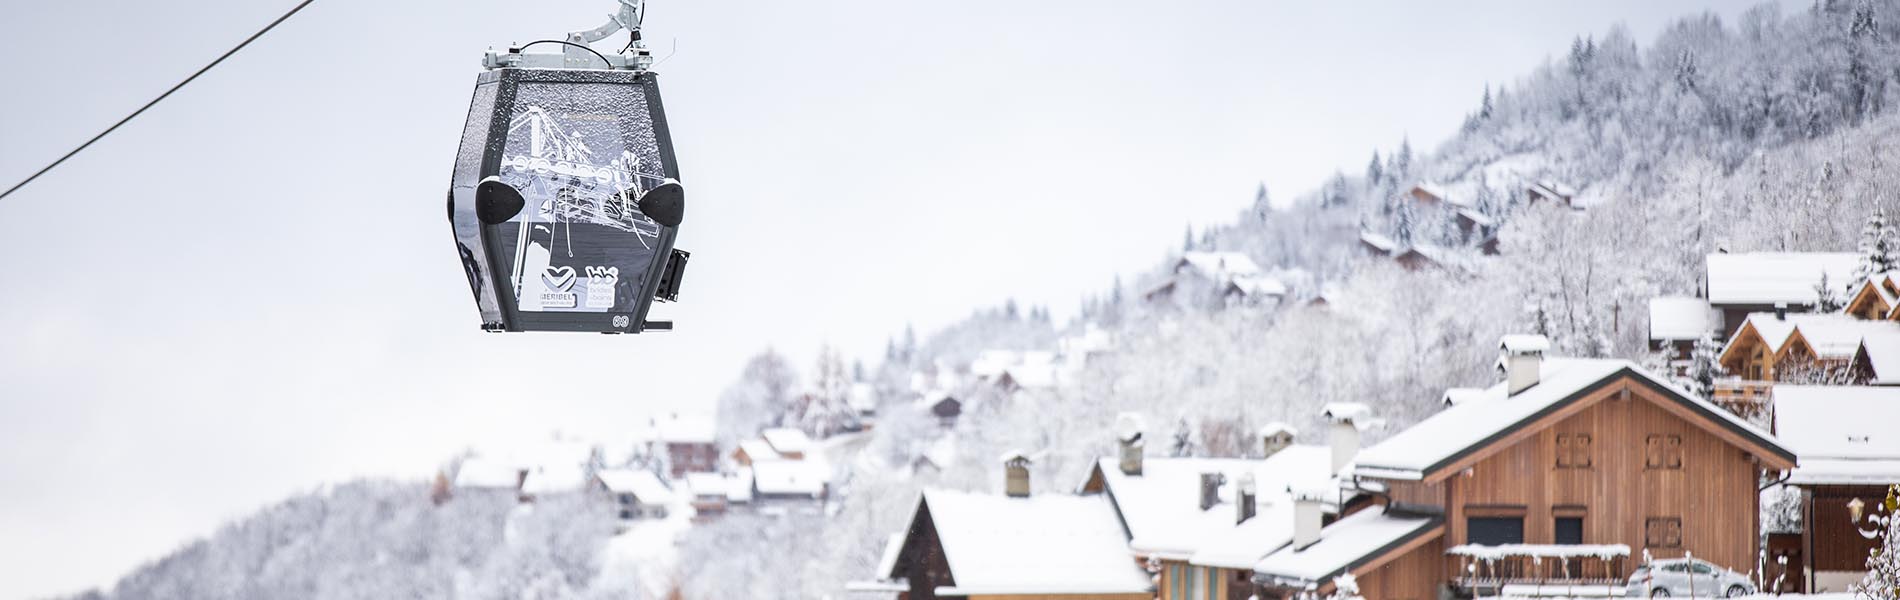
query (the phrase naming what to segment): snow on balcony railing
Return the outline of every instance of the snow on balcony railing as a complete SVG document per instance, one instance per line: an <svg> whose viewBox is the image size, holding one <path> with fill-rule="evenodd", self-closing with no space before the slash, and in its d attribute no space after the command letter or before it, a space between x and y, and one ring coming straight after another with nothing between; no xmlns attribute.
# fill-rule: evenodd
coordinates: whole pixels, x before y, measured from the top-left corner
<svg viewBox="0 0 1900 600"><path fill-rule="evenodd" d="M1604 560L1630 556L1630 547L1622 544L1602 545L1550 545L1528 544L1507 544L1491 546L1471 544L1466 544L1453 547L1447 553L1453 555L1470 557L1481 560L1497 560L1509 557L1560 558L1581 558L1592 557Z"/></svg>

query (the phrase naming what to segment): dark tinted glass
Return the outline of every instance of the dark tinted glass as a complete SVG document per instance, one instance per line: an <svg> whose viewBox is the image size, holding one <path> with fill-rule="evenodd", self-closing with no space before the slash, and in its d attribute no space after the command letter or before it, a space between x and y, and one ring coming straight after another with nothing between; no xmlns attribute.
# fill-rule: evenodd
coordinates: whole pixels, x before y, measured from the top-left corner
<svg viewBox="0 0 1900 600"><path fill-rule="evenodd" d="M1562 545L1577 545L1583 543L1583 519L1579 517L1563 517L1555 519L1554 536L1554 543Z"/></svg>
<svg viewBox="0 0 1900 600"><path fill-rule="evenodd" d="M1520 544L1524 542L1522 517L1473 517L1468 519L1468 542L1472 544L1491 546L1507 544Z"/></svg>

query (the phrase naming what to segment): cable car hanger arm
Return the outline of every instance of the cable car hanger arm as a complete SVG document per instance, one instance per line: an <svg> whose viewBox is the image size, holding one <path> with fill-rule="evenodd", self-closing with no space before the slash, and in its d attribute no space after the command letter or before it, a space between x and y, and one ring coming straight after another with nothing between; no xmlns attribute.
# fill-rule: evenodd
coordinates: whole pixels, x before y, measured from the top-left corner
<svg viewBox="0 0 1900 600"><path fill-rule="evenodd" d="M529 45L512 46L505 53L490 49L485 55L483 62L485 68L545 68L549 69L594 67L596 58L606 61L608 69L644 72L652 66L654 59L641 38L640 29L644 14L645 0L620 0L620 11L608 16L608 22L591 30L571 32L565 36L563 52L559 55L524 53L524 49ZM606 39L622 30L630 33L629 44L617 54L603 54L592 50L587 44Z"/></svg>

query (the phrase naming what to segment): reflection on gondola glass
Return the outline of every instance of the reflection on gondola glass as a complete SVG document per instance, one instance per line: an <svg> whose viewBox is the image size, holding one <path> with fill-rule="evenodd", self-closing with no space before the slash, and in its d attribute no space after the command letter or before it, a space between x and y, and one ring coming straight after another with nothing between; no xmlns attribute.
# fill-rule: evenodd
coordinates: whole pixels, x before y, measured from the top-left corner
<svg viewBox="0 0 1900 600"><path fill-rule="evenodd" d="M633 205L640 193L659 184L665 172L653 123L640 87L599 83L522 82L518 89L498 172L502 180L521 191L527 206L514 219L499 225L499 248L520 312L632 312L640 303L647 269L657 249L661 228Z"/></svg>
<svg viewBox="0 0 1900 600"><path fill-rule="evenodd" d="M499 324L503 319L494 288L489 282L490 265L481 240L481 224L475 213L475 190L481 178L481 168L487 146L487 136L493 116L498 84L477 85L457 156L450 195L450 217L459 255L485 324Z"/></svg>

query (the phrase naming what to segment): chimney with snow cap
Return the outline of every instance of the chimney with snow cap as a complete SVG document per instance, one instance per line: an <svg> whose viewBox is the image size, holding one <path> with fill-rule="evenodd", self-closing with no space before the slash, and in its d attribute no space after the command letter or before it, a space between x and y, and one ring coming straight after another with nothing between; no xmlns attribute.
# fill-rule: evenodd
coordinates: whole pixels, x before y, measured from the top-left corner
<svg viewBox="0 0 1900 600"><path fill-rule="evenodd" d="M1337 474L1352 461L1360 447L1360 426L1370 424L1371 408L1359 403L1329 403L1323 407L1323 415L1330 423L1328 434L1328 441L1331 448L1331 472Z"/></svg>
<svg viewBox="0 0 1900 600"><path fill-rule="evenodd" d="M1236 484L1235 503L1237 508L1236 523L1242 523L1253 517L1256 513L1256 503L1255 478L1251 472L1246 472L1240 475Z"/></svg>
<svg viewBox="0 0 1900 600"><path fill-rule="evenodd" d="M1027 498L1030 494L1029 466L1031 461L1025 454L1019 451L1009 451L1002 456L1002 460L1005 467L1005 492L1008 497L1019 498Z"/></svg>
<svg viewBox="0 0 1900 600"><path fill-rule="evenodd" d="M1284 422L1275 421L1264 426L1259 430L1258 434L1262 443L1263 458L1270 458L1282 450L1291 445L1298 431Z"/></svg>
<svg viewBox="0 0 1900 600"><path fill-rule="evenodd" d="M1143 456L1145 448L1143 437L1144 423L1137 413L1122 413L1117 416L1116 427L1119 449L1119 464L1122 474L1134 476L1142 475L1143 470Z"/></svg>
<svg viewBox="0 0 1900 600"><path fill-rule="evenodd" d="M1507 384L1508 394L1513 396L1537 384L1541 375L1541 364L1545 353L1549 347L1549 339L1541 335L1505 335L1500 342L1501 360L1503 364Z"/></svg>
<svg viewBox="0 0 1900 600"><path fill-rule="evenodd" d="M1292 512L1294 523L1291 547L1296 551L1301 551L1319 541L1322 528L1325 502L1334 491L1329 489L1317 487L1301 487L1289 486L1288 491L1293 497L1294 510Z"/></svg>
<svg viewBox="0 0 1900 600"><path fill-rule="evenodd" d="M1206 472L1200 474L1199 505L1202 511L1207 510L1218 504L1220 500L1219 493L1220 487L1226 483L1225 474L1218 472Z"/></svg>

